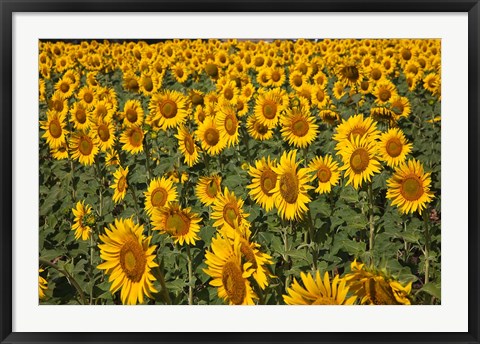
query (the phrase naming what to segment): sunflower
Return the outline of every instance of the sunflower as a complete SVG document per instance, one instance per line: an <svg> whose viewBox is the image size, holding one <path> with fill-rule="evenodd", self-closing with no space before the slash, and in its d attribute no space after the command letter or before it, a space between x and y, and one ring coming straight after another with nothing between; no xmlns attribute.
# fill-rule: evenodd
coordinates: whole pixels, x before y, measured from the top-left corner
<svg viewBox="0 0 480 344"><path fill-rule="evenodd" d="M402 213L412 213L418 210L421 214L425 208L427 203L431 202L434 196L430 189L431 180L430 173L425 173L422 165L417 159L412 159L400 164L397 168L394 174L387 182L388 189L386 197L392 201L392 206L398 206Z"/></svg>
<svg viewBox="0 0 480 344"><path fill-rule="evenodd" d="M112 149L115 142L115 130L112 122L106 123L99 119L98 123L93 125L91 133L94 137L96 145L98 145L101 151L106 151Z"/></svg>
<svg viewBox="0 0 480 344"><path fill-rule="evenodd" d="M184 123L188 115L186 104L187 104L187 98L182 94L176 91L165 90L164 92L157 93L152 96L149 105L149 109L153 119L159 121L159 126L164 130L177 126L182 123Z"/></svg>
<svg viewBox="0 0 480 344"><path fill-rule="evenodd" d="M306 81L306 77L299 71L294 71L290 73L289 78L289 85L295 90L302 86Z"/></svg>
<svg viewBox="0 0 480 344"><path fill-rule="evenodd" d="M376 98L376 102L381 105L382 105L388 102L391 102L392 99L398 96L397 92L396 87L392 82L386 79L384 79L377 82L375 87L372 93Z"/></svg>
<svg viewBox="0 0 480 344"><path fill-rule="evenodd" d="M45 270L41 268L37 271L39 272L38 281L38 291L39 299L44 299L46 296L45 292L48 288L48 283L46 279L40 275L41 273L45 271Z"/></svg>
<svg viewBox="0 0 480 344"><path fill-rule="evenodd" d="M394 97L391 101L390 109L395 113L396 117L407 117L409 116L411 112L411 108L409 99L407 97L397 96L398 97Z"/></svg>
<svg viewBox="0 0 480 344"><path fill-rule="evenodd" d="M195 189L195 193L200 202L205 205L209 205L213 204L221 193L221 177L217 175L213 175L211 176L204 176L199 178L198 183Z"/></svg>
<svg viewBox="0 0 480 344"><path fill-rule="evenodd" d="M337 66L336 71L338 78L345 83L352 86L359 84L363 72L361 68L361 64L356 63L353 59L348 59L350 60L345 60Z"/></svg>
<svg viewBox="0 0 480 344"><path fill-rule="evenodd" d="M144 192L145 198L145 209L148 215L152 216L154 209L159 209L175 201L177 197L177 192L176 188L173 184L172 179L163 177L161 178L155 178L151 180L148 188L146 192Z"/></svg>
<svg viewBox="0 0 480 344"><path fill-rule="evenodd" d="M153 285L152 281L156 280L151 271L151 270L159 265L153 261L156 256L154 252L157 246L155 245L150 246L151 236L145 237L143 234L145 228L141 225L135 224L132 219L115 219L114 224L110 224L110 228L105 228L105 235L100 234L99 237L102 243L98 245L100 252L100 258L105 261L96 268L105 270L111 283L110 290L113 294L121 288L120 297L123 304L131 304L144 303L146 296L152 299L152 294L157 292Z"/></svg>
<svg viewBox="0 0 480 344"><path fill-rule="evenodd" d="M62 94L64 98L68 99L72 96L75 89L72 80L69 78L62 77L61 79L57 81L54 87L54 89Z"/></svg>
<svg viewBox="0 0 480 344"><path fill-rule="evenodd" d="M236 197L234 193L229 191L227 187L225 187L224 192L220 192L212 206L212 210L211 219L215 220L213 226L220 229L225 233L238 231L241 233L245 232L249 226L247 219L249 214L244 213L243 208L244 201L241 199Z"/></svg>
<svg viewBox="0 0 480 344"><path fill-rule="evenodd" d="M225 142L228 148L229 147L237 144L239 139L239 135L238 131L240 124L238 120L234 106L228 103L224 102L218 106L219 110L215 118L215 125L219 128L222 138Z"/></svg>
<svg viewBox="0 0 480 344"><path fill-rule="evenodd" d="M73 134L70 139L70 145L71 154L73 159L77 159L81 164L86 165L93 165L95 157L99 151L98 145L95 143L95 139L88 133L80 131Z"/></svg>
<svg viewBox="0 0 480 344"><path fill-rule="evenodd" d="M333 139L337 141L336 150L340 150L344 144L348 140L353 140L358 137L362 138L363 136L372 140L376 139L380 133L377 129L377 123L372 119L368 117L364 119L364 115L360 114L351 117L347 120L342 119L342 123L338 125L336 129L336 133L333 135Z"/></svg>
<svg viewBox="0 0 480 344"><path fill-rule="evenodd" d="M153 230L158 230L162 233L167 233L174 239L174 243L194 245L196 240L200 240L197 234L201 228L198 223L202 220L198 215L192 212L190 208L181 209L178 203L173 202L163 207L154 209L152 217Z"/></svg>
<svg viewBox="0 0 480 344"><path fill-rule="evenodd" d="M312 178L308 175L309 168L300 168L297 172L298 164L296 161L296 149L288 152L284 152L277 166L271 168L278 175L275 187L271 191L275 202L275 206L283 219L291 220L301 218L308 209L306 205L311 201L307 193L312 187L306 183Z"/></svg>
<svg viewBox="0 0 480 344"><path fill-rule="evenodd" d="M161 79L160 81L156 73L148 72L142 72L139 78L138 79L139 89L141 93L145 96L149 97L156 93L161 85Z"/></svg>
<svg viewBox="0 0 480 344"><path fill-rule="evenodd" d="M387 163L387 166L394 167L405 161L407 155L411 152L412 148L412 144L408 143L402 131L398 128L393 128L384 133L380 137L379 146L379 150L380 158Z"/></svg>
<svg viewBox="0 0 480 344"><path fill-rule="evenodd" d="M340 116L337 109L332 105L331 104L330 108L319 110L319 115L322 120L329 125L333 126L334 125L339 121L340 121Z"/></svg>
<svg viewBox="0 0 480 344"><path fill-rule="evenodd" d="M202 148L210 155L218 155L226 146L226 141L222 136L220 131L216 125L214 119L211 117L207 117L202 124L201 123L195 133L198 139L201 143Z"/></svg>
<svg viewBox="0 0 480 344"><path fill-rule="evenodd" d="M41 127L45 132L42 136L42 138L46 138L47 144L53 149L61 147L66 141L66 136L67 132L65 128L65 114L60 114L56 112L51 110L47 110L47 121L40 121Z"/></svg>
<svg viewBox="0 0 480 344"><path fill-rule="evenodd" d="M356 296L347 297L349 290L345 279L341 279L337 274L330 283L330 276L326 271L322 280L319 270L316 271L315 280L311 274L306 274L303 272L300 274L304 287L294 278L292 286L287 289L287 295L283 295L283 298L286 304L291 305L352 305L356 300Z"/></svg>
<svg viewBox="0 0 480 344"><path fill-rule="evenodd" d="M123 167L119 166L119 167L114 173L114 183L109 187L113 189L114 189L113 202L117 203L124 199L127 189L128 186L127 181L127 176L129 171L129 167L128 166L124 169Z"/></svg>
<svg viewBox="0 0 480 344"><path fill-rule="evenodd" d="M132 154L136 154L140 152L143 152L143 148L144 132L141 127L135 126L131 126L126 128L122 134L121 133L120 142L123 143L122 149Z"/></svg>
<svg viewBox="0 0 480 344"><path fill-rule="evenodd" d="M178 140L180 150L184 156L184 162L188 164L191 167L197 163L199 159L198 147L195 143L193 135L191 134L185 126L181 125L178 127L178 131L175 136Z"/></svg>
<svg viewBox="0 0 480 344"><path fill-rule="evenodd" d="M345 280L347 281L347 285L352 293L359 298L361 304L378 305L410 305L409 295L411 291L411 282L405 286L396 281L389 278L382 273L372 268L366 268L364 264L358 263L356 260L351 263L351 272L345 275Z"/></svg>
<svg viewBox="0 0 480 344"><path fill-rule="evenodd" d="M240 96L237 98L236 107L236 112L238 117L242 117L246 115L249 111L249 106L248 102L246 98L242 96Z"/></svg>
<svg viewBox="0 0 480 344"><path fill-rule="evenodd" d="M205 263L208 267L202 271L214 279L209 284L217 288L218 296L232 305L253 305L254 301L257 297L252 288L248 278L253 274L254 270L251 262L242 263L241 245L238 237L233 243L227 238L223 238L218 234L212 240L210 248L205 254Z"/></svg>
<svg viewBox="0 0 480 344"><path fill-rule="evenodd" d="M325 193L329 193L332 187L338 184L340 175L338 168L338 163L334 161L331 155L327 154L324 158L320 156L316 157L310 162L309 167L311 171L315 173L313 178L318 180L318 186L314 191L320 194Z"/></svg>
<svg viewBox="0 0 480 344"><path fill-rule="evenodd" d="M91 113L87 109L84 103L80 102L75 102L72 106L70 110L70 120L73 124L75 129L80 130L88 131L90 127L91 123Z"/></svg>
<svg viewBox="0 0 480 344"><path fill-rule="evenodd" d="M315 85L317 86L313 86L312 100L312 104L318 106L316 107L321 108L323 107L328 103L330 99L326 91L324 86Z"/></svg>
<svg viewBox="0 0 480 344"><path fill-rule="evenodd" d="M84 86L79 90L77 98L88 110L92 109L97 99L97 97L95 89L90 86Z"/></svg>
<svg viewBox="0 0 480 344"><path fill-rule="evenodd" d="M436 73L430 73L426 75L426 76L423 80L423 85L424 89L429 91L430 92L435 95L440 93L441 85L440 76Z"/></svg>
<svg viewBox="0 0 480 344"><path fill-rule="evenodd" d="M75 231L75 239L83 238L81 239L86 241L90 237L92 229L91 227L94 223L94 218L92 213L92 209L90 205L85 206L84 201L78 201L75 208L72 208L73 215L75 216L74 224L73 224L71 229Z"/></svg>
<svg viewBox="0 0 480 344"><path fill-rule="evenodd" d="M272 191L276 185L277 179L277 175L272 168L276 166L276 161L271 161L269 156L266 160L264 156L261 160L255 161L255 167L251 166L249 168L249 173L252 178L252 183L246 187L251 190L249 192L250 196L261 206L267 211L271 210L274 206L274 199Z"/></svg>
<svg viewBox="0 0 480 344"><path fill-rule="evenodd" d="M140 86L138 81L138 77L131 71L125 71L123 75L123 79L122 77L123 82L122 84L124 89L129 92L138 93L140 89Z"/></svg>
<svg viewBox="0 0 480 344"><path fill-rule="evenodd" d="M345 178L349 177L346 185L352 184L355 189L357 189L362 185L364 181L371 181L371 177L376 173L380 173L381 166L377 158L377 146L376 142L364 137L361 138L357 136L355 139L345 141L343 146L339 153L342 157L344 165L339 170L345 170Z"/></svg>
<svg viewBox="0 0 480 344"><path fill-rule="evenodd" d="M51 154L55 159L59 160L68 159L69 157L68 147L66 142L59 147L50 150Z"/></svg>
<svg viewBox="0 0 480 344"><path fill-rule="evenodd" d="M338 80L338 81L334 83L332 91L334 97L338 100L342 98L346 93L346 86L344 82L340 80Z"/></svg>
<svg viewBox="0 0 480 344"><path fill-rule="evenodd" d="M144 112L141 104L139 100L134 99L130 99L125 102L123 114L124 117L123 124L128 127L133 126L141 126L143 122Z"/></svg>
<svg viewBox="0 0 480 344"><path fill-rule="evenodd" d="M290 144L298 148L304 148L311 144L316 139L318 132L318 125L314 123L315 121L314 117L309 115L309 114L304 107L296 107L292 109L288 108L285 114L281 116L281 132L284 140Z"/></svg>
<svg viewBox="0 0 480 344"><path fill-rule="evenodd" d="M113 149L107 151L105 159L105 165L108 166L115 166L120 164L120 159L117 151Z"/></svg>
<svg viewBox="0 0 480 344"><path fill-rule="evenodd" d="M274 67L269 69L269 77L271 81L271 85L274 87L282 87L284 84L286 79L285 70L283 67Z"/></svg>
<svg viewBox="0 0 480 344"><path fill-rule="evenodd" d="M260 93L256 101L255 106L255 115L257 120L262 124L267 126L271 128L277 125L281 113L285 108L288 101L287 97L284 91L280 88L276 88L271 90L264 93Z"/></svg>
<svg viewBox="0 0 480 344"><path fill-rule="evenodd" d="M262 124L258 121L256 116L253 114L247 118L246 128L247 127L248 134L252 135L250 136L256 140L260 140L261 141L270 139L273 135L273 130L266 125Z"/></svg>

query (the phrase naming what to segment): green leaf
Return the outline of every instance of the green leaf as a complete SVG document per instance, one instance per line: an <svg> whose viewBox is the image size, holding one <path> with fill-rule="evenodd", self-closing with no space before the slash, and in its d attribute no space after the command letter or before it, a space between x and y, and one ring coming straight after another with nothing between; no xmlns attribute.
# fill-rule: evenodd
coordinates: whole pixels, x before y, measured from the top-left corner
<svg viewBox="0 0 480 344"><path fill-rule="evenodd" d="M441 299L441 288L440 284L434 283L435 282L430 282L426 284L418 291L422 291L427 293L439 299Z"/></svg>

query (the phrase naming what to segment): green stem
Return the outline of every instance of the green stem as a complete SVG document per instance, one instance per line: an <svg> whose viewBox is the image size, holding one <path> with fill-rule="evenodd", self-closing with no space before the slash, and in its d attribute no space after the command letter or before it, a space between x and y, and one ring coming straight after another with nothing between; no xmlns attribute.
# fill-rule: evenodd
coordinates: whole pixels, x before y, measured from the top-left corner
<svg viewBox="0 0 480 344"><path fill-rule="evenodd" d="M70 165L72 176L72 198L75 203L76 197L76 193L74 177L75 175L75 163L74 165L73 160L70 159Z"/></svg>
<svg viewBox="0 0 480 344"><path fill-rule="evenodd" d="M429 279L430 261L429 253L430 247L430 236L428 222L428 216L427 211L428 210L424 209L423 214L425 233L425 247L424 251L425 257L425 280L424 282L425 284L429 283Z"/></svg>
<svg viewBox="0 0 480 344"><path fill-rule="evenodd" d="M370 207L370 211L369 222L370 226L369 245L369 250L371 254L373 252L374 242L374 230L375 232L374 223L374 211L373 196L372 183L368 183L368 191Z"/></svg>
<svg viewBox="0 0 480 344"><path fill-rule="evenodd" d="M168 292L165 281L164 275L160 269L159 267L152 268L152 272L159 282L161 286L162 290L161 289L161 294L165 303L171 305L172 303L171 299Z"/></svg>
<svg viewBox="0 0 480 344"><path fill-rule="evenodd" d="M315 246L315 240L314 225L310 209L308 212L308 216L309 234L311 247L313 259L313 270L316 271L317 267L318 253Z"/></svg>
<svg viewBox="0 0 480 344"><path fill-rule="evenodd" d="M283 227L284 231L283 236L284 234L284 248L285 252L288 252L289 248L288 241L288 227L284 225ZM292 275L288 274L285 281L285 292L287 292L287 290L290 284L291 276ZM290 256L286 253L284 257L283 257L286 264L286 267L290 268Z"/></svg>
<svg viewBox="0 0 480 344"><path fill-rule="evenodd" d="M192 259L191 254L190 247L191 246L187 245L188 269L189 283L189 288L188 301L189 305L192 305L193 303L193 285L192 287L193 279Z"/></svg>
<svg viewBox="0 0 480 344"><path fill-rule="evenodd" d="M148 181L150 181L152 177L151 169L150 164L150 153L148 144L148 140L145 140L145 147L146 161L147 177Z"/></svg>
<svg viewBox="0 0 480 344"><path fill-rule="evenodd" d="M74 286L78 293L83 304L85 305L86 303L85 297L83 292L81 288L77 282L69 272L52 263L48 260L40 257L39 261L41 265L45 265L55 269L56 270L64 275L73 286Z"/></svg>

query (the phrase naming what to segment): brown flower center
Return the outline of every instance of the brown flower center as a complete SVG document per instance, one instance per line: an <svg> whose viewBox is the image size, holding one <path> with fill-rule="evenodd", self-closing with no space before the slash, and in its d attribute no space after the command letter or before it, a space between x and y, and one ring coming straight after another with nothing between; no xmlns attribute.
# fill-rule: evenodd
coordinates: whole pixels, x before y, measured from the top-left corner
<svg viewBox="0 0 480 344"><path fill-rule="evenodd" d="M59 138L61 136L62 132L62 128L60 123L58 119L56 118L51 121L50 121L48 129L51 136L55 138Z"/></svg>
<svg viewBox="0 0 480 344"><path fill-rule="evenodd" d="M195 152L194 142L192 136L188 134L186 134L184 138L184 143L186 151L191 155L192 154Z"/></svg>
<svg viewBox="0 0 480 344"><path fill-rule="evenodd" d="M266 100L263 106L262 111L264 117L268 119L272 119L275 118L277 110L277 106L275 102L273 102Z"/></svg>
<svg viewBox="0 0 480 344"><path fill-rule="evenodd" d="M135 147L139 147L142 145L144 136L143 131L139 128L134 128L130 130L129 137L129 141L131 145Z"/></svg>
<svg viewBox="0 0 480 344"><path fill-rule="evenodd" d="M291 172L287 172L280 176L280 192L283 198L286 202L291 204L295 203L298 197L299 191L299 184L297 176Z"/></svg>
<svg viewBox="0 0 480 344"><path fill-rule="evenodd" d="M239 266L233 262L228 262L223 266L222 273L222 283L225 289L229 299L233 304L238 305L242 304L246 296L247 291L245 281L242 275L242 272Z"/></svg>
<svg viewBox="0 0 480 344"><path fill-rule="evenodd" d="M218 130L215 128L209 128L205 131L204 138L205 140L209 146L216 146L218 143L220 138Z"/></svg>
<svg viewBox="0 0 480 344"><path fill-rule="evenodd" d="M240 225L241 221L240 213L236 204L229 203L224 206L223 213L223 217L224 221L228 223L232 228L235 228L235 226Z"/></svg>
<svg viewBox="0 0 480 344"><path fill-rule="evenodd" d="M81 154L86 156L90 155L93 149L93 143L91 139L87 136L84 135L80 137L79 145L78 148Z"/></svg>
<svg viewBox="0 0 480 344"><path fill-rule="evenodd" d="M123 271L127 278L134 282L140 282L145 271L147 262L145 254L141 245L134 239L132 238L124 243L120 251L120 264Z"/></svg>
<svg viewBox="0 0 480 344"><path fill-rule="evenodd" d="M138 117L137 111L135 109L131 108L128 108L126 112L126 117L129 122L134 123L137 121Z"/></svg>
<svg viewBox="0 0 480 344"><path fill-rule="evenodd" d="M402 181L400 191L403 197L409 201L416 201L420 199L424 192L422 180L418 176L414 175L410 175Z"/></svg>
<svg viewBox="0 0 480 344"><path fill-rule="evenodd" d="M213 179L209 181L206 188L206 193L208 196L208 197L212 198L216 197L216 196L218 192L218 187L217 182Z"/></svg>
<svg viewBox="0 0 480 344"><path fill-rule="evenodd" d="M168 99L164 101L163 102L160 107L161 113L165 118L172 118L176 116L177 112L177 104L173 101Z"/></svg>
<svg viewBox="0 0 480 344"><path fill-rule="evenodd" d="M155 207L159 208L164 206L165 205L168 198L168 191L161 187L157 187L159 188L154 189L152 193L151 194L151 202L153 207Z"/></svg>
<svg viewBox="0 0 480 344"><path fill-rule="evenodd" d="M264 170L260 178L260 186L264 194L268 195L266 196L271 196L272 194L270 191L275 187L277 179L277 174L269 168L265 170Z"/></svg>
<svg viewBox="0 0 480 344"><path fill-rule="evenodd" d="M309 129L309 125L308 121L304 118L300 117L293 120L291 125L291 129L293 134L298 137L303 137L308 133Z"/></svg>
<svg viewBox="0 0 480 344"><path fill-rule="evenodd" d="M319 181L319 182L324 183L329 182L332 175L331 169L326 166L322 166L318 169L317 173L317 177Z"/></svg>
<svg viewBox="0 0 480 344"><path fill-rule="evenodd" d="M181 212L176 212L172 214L169 214L167 218L165 223L166 229L167 232L173 235L184 235L188 233L189 232L190 224L190 220L186 215Z"/></svg>
<svg viewBox="0 0 480 344"><path fill-rule="evenodd" d="M396 137L392 137L394 138L389 139L386 144L386 150L389 156L393 157L393 158L397 157L401 154L403 146L402 142Z"/></svg>
<svg viewBox="0 0 480 344"><path fill-rule="evenodd" d="M238 122L235 116L233 115L228 115L225 120L225 124L224 125L226 130L229 135L233 136L236 132Z"/></svg>
<svg viewBox="0 0 480 344"><path fill-rule="evenodd" d="M357 148L352 154L350 158L350 165L352 170L357 174L361 173L366 170L369 164L370 158L368 153L366 149L362 148Z"/></svg>
<svg viewBox="0 0 480 344"><path fill-rule="evenodd" d="M126 179L125 176L121 176L123 177L120 177L117 183L117 188L119 192L123 192L126 189L127 185Z"/></svg>

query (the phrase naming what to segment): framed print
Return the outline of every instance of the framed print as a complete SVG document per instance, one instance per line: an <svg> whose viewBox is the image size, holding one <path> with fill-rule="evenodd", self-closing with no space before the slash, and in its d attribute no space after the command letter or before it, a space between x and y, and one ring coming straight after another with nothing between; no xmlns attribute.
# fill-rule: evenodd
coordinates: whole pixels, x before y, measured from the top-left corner
<svg viewBox="0 0 480 344"><path fill-rule="evenodd" d="M27 342L361 342L478 342L478 163L478 1L399 3L389 1L235 2L198 1L188 2L84 2L2 1L1 77L2 179L1 283L1 341L7 343Z"/></svg>

